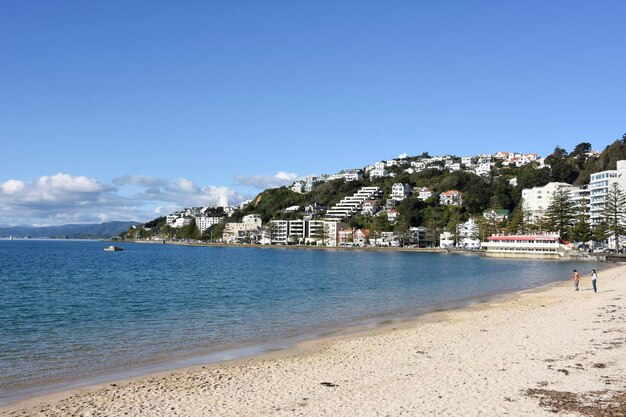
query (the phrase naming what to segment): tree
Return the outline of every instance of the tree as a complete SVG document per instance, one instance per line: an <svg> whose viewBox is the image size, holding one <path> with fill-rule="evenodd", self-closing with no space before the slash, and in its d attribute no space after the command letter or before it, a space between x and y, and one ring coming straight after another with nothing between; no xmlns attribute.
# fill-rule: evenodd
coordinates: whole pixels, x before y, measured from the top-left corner
<svg viewBox="0 0 626 417"><path fill-rule="evenodd" d="M626 196L617 183L613 183L609 189L603 209L602 214L603 220L605 221L609 235L614 237L616 246L615 248L619 253L619 238L625 234L626 234L626 228L624 225L626 218Z"/></svg>
<svg viewBox="0 0 626 417"><path fill-rule="evenodd" d="M588 209L587 205L583 199L581 204L578 208L578 215L577 213L575 224L571 231L570 235L571 239L577 242L587 242L593 238L591 227L588 220Z"/></svg>
<svg viewBox="0 0 626 417"><path fill-rule="evenodd" d="M575 216L573 204L569 197L567 189L563 187L558 187L554 192L550 203L545 214L545 227L551 231L558 232L563 239L568 239L569 232Z"/></svg>
<svg viewBox="0 0 626 417"><path fill-rule="evenodd" d="M551 180L559 182L565 182L571 184L576 180L580 172L580 170L573 158L568 157L567 153L564 149L557 146L552 154L546 157L545 163L550 166Z"/></svg>
<svg viewBox="0 0 626 417"><path fill-rule="evenodd" d="M525 205L521 201L511 215L511 219L508 225L508 233L512 234L516 234L520 233L523 234L528 232L533 229L532 220L532 214Z"/></svg>

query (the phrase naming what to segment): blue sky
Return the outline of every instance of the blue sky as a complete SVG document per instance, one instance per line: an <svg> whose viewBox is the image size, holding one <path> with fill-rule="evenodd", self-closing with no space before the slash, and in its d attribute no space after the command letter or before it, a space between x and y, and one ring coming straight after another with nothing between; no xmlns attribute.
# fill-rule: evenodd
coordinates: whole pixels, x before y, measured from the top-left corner
<svg viewBox="0 0 626 417"><path fill-rule="evenodd" d="M228 193L232 202L253 196L266 186L274 186L311 173L332 173L344 168L358 167L405 152L467 155L505 150L549 154L557 144L569 150L584 140L600 150L626 132L626 33L623 29L626 3L618 1L436 2L396 1L345 1L135 2L34 1L3 1L0 6L0 224L51 224L119 219L146 220L180 206L209 204L221 193Z"/></svg>

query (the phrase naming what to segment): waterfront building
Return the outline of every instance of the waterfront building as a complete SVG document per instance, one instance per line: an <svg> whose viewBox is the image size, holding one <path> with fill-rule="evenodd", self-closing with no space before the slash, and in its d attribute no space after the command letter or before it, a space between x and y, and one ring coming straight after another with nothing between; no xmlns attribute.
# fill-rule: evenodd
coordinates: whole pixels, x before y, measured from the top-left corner
<svg viewBox="0 0 626 417"><path fill-rule="evenodd" d="M592 225L598 223L602 220L604 207L609 190L613 184L617 184L621 188L622 192L626 193L626 160L621 160L617 162L617 169L598 172L591 175L589 187L590 201L589 207L590 217Z"/></svg>
<svg viewBox="0 0 626 417"><path fill-rule="evenodd" d="M439 235L439 244L440 248L445 248L445 249L449 248L454 247L455 243L454 239L454 235L449 231L445 231Z"/></svg>
<svg viewBox="0 0 626 417"><path fill-rule="evenodd" d="M262 220L258 214L250 214L243 217L242 222L238 222L226 223L223 234L223 238L226 243L233 243L237 242L240 237L243 233L257 231L261 229L262 224Z"/></svg>
<svg viewBox="0 0 626 417"><path fill-rule="evenodd" d="M534 187L531 189L522 189L522 199L524 206L530 213L533 219L541 218L552 201L552 197L557 190L562 188L569 193L573 187L572 185L560 182L552 182L542 187Z"/></svg>
<svg viewBox="0 0 626 417"><path fill-rule="evenodd" d="M341 229L338 233L338 241L340 246L347 246L352 245L353 241L353 233L354 233L353 229L349 228L347 229Z"/></svg>
<svg viewBox="0 0 626 417"><path fill-rule="evenodd" d="M497 257L545 258L560 258L566 256L570 249L562 239L556 234L539 234L537 235L494 235L489 237L487 242L482 242L482 246L485 250L486 256Z"/></svg>
<svg viewBox="0 0 626 417"><path fill-rule="evenodd" d="M471 217L467 222L463 223L457 225L457 247L468 249L480 249L481 244L479 237L479 228L478 224Z"/></svg>
<svg viewBox="0 0 626 417"><path fill-rule="evenodd" d="M337 246L338 236L338 232L344 224L333 221L315 220L308 220L274 220L270 221L269 232L271 244L279 244L284 245L288 244L315 243L319 245L333 246Z"/></svg>
<svg viewBox="0 0 626 417"><path fill-rule="evenodd" d="M196 222L196 226L200 233L202 233L206 230L215 225L218 224L224 220L224 217L206 216L196 216L195 218Z"/></svg>
<svg viewBox="0 0 626 417"><path fill-rule="evenodd" d="M417 227L411 227L409 230L409 243L416 245L420 247L426 247L426 227L422 226Z"/></svg>

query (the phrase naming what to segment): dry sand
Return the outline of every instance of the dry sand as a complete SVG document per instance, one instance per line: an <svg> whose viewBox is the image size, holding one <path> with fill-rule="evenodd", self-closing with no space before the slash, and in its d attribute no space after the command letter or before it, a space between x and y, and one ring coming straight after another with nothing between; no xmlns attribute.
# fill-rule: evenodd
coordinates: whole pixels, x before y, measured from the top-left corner
<svg viewBox="0 0 626 417"><path fill-rule="evenodd" d="M554 416L555 411L564 416L626 416L626 265L599 273L599 294L592 293L587 276L581 282L581 291L575 293L570 282L544 289L516 294L468 308L428 315L411 322L368 333L309 343L292 350L264 357L156 375L35 399L0 410L0 415L59 416L438 416Z"/></svg>

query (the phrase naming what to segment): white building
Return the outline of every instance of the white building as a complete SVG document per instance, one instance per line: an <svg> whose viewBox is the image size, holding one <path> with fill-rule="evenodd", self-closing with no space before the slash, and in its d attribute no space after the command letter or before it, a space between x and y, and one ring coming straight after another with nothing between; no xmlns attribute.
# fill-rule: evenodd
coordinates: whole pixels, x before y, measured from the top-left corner
<svg viewBox="0 0 626 417"><path fill-rule="evenodd" d="M590 198L590 203L589 207L590 213L591 223L596 224L601 221L605 202L610 188L611 188L614 183L618 184L622 191L626 193L626 160L617 161L617 169L604 171L592 174L591 177L589 186Z"/></svg>
<svg viewBox="0 0 626 417"><path fill-rule="evenodd" d="M421 161L413 161L409 164L418 172L421 171L425 169L427 164L425 162Z"/></svg>
<svg viewBox="0 0 626 417"><path fill-rule="evenodd" d="M385 168L375 168L370 171L370 178L378 178L385 177L387 176L387 172Z"/></svg>
<svg viewBox="0 0 626 417"><path fill-rule="evenodd" d="M440 242L440 248L448 248L453 247L455 243L454 240L454 236L451 232L445 231L445 232L441 233L439 238Z"/></svg>
<svg viewBox="0 0 626 417"><path fill-rule="evenodd" d="M566 183L552 182L542 187L535 187L531 189L522 189L522 199L524 206L531 214L534 219L541 218L552 201L552 197L559 188L562 188L569 193L573 186Z"/></svg>
<svg viewBox="0 0 626 417"><path fill-rule="evenodd" d="M234 243L240 238L242 233L251 232L255 232L260 230L262 225L262 220L258 214L250 214L243 217L242 222L235 222L226 224L224 229L223 238L226 243Z"/></svg>
<svg viewBox="0 0 626 417"><path fill-rule="evenodd" d="M186 217L178 217L171 225L172 228L181 228L190 224L192 220L192 218Z"/></svg>
<svg viewBox="0 0 626 417"><path fill-rule="evenodd" d="M479 237L479 226L474 220L470 218L467 222L463 223L457 225L457 246L461 248L468 249L479 249L481 245Z"/></svg>
<svg viewBox="0 0 626 417"><path fill-rule="evenodd" d="M271 244L280 244L284 245L289 244L312 243L329 246L337 246L338 237L338 233L343 224L333 221L311 220L272 220L270 223Z"/></svg>
<svg viewBox="0 0 626 417"><path fill-rule="evenodd" d="M437 193L431 190L431 189L427 187L423 187L419 189L418 195L418 199L425 201L429 199L437 196Z"/></svg>
<svg viewBox="0 0 626 417"><path fill-rule="evenodd" d="M461 158L461 162L464 166L468 167L473 168L474 164L474 159L475 158L467 156L469 157L463 157Z"/></svg>
<svg viewBox="0 0 626 417"><path fill-rule="evenodd" d="M196 226L200 233L202 233L214 225L218 224L223 221L224 217L195 216L196 224Z"/></svg>
<svg viewBox="0 0 626 417"><path fill-rule="evenodd" d="M224 194L219 196L218 197L217 207L221 207L225 208L228 207L228 196Z"/></svg>
<svg viewBox="0 0 626 417"><path fill-rule="evenodd" d="M407 197L412 191L412 187L410 184L396 183L392 185L391 198L397 201L401 201Z"/></svg>
<svg viewBox="0 0 626 417"><path fill-rule="evenodd" d="M327 220L331 220L338 221L350 217L358 212L362 210L363 204L371 199L375 199L381 196L381 190L377 187L362 187L359 191L351 196L344 197L341 201L329 209L326 213Z"/></svg>
<svg viewBox="0 0 626 417"><path fill-rule="evenodd" d="M463 203L462 193L457 190L450 190L444 192L440 194L440 205L449 205L453 206L462 205Z"/></svg>
<svg viewBox="0 0 626 417"><path fill-rule="evenodd" d="M475 174L481 176L488 176L491 171L491 165L488 161L483 163L479 163L474 169Z"/></svg>
<svg viewBox="0 0 626 417"><path fill-rule="evenodd" d="M557 234L544 234L542 235L512 235L508 236L494 235L488 238L488 242L482 242L482 247L486 249L485 255L492 257L509 257L532 258L559 258L565 256L569 249L560 238Z"/></svg>

